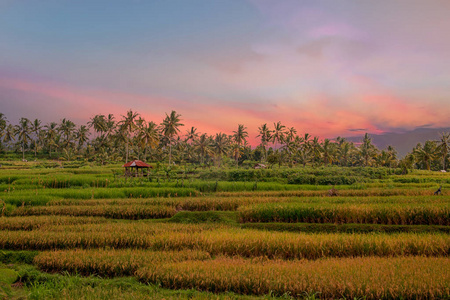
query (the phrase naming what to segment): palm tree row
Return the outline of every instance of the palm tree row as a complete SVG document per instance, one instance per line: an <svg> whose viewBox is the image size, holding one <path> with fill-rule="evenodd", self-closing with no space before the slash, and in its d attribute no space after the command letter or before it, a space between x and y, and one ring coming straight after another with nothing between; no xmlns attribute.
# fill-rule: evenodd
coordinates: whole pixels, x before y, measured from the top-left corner
<svg viewBox="0 0 450 300"><path fill-rule="evenodd" d="M238 124L237 129L230 134L218 133L211 135L201 133L193 126L182 135L180 128L184 126L181 122L181 115L173 111L165 117L159 125L152 121L147 121L137 112L130 110L118 120L112 115L94 115L87 124L78 126L64 117L59 123L53 122L43 125L39 119L32 121L22 117L17 125L10 124L4 114L0 113L0 151L16 151L22 154L22 159L25 159L25 152L34 152L34 156L71 160L82 158L103 163L110 161L128 161L132 159L140 159L148 161L161 161L168 160L169 164L175 163L194 163L221 166L225 163L232 165L240 165L244 160L259 162L270 165L303 165L376 166L433 169L447 169L450 151L450 133L442 133L439 141L427 141L423 146L419 144L403 160L398 160L396 150L390 146L384 150L377 149L367 133L359 144L355 144L339 137L335 140L326 139L322 140L307 133L299 135L294 127L287 127L280 122L274 123L272 128L265 123L260 126L256 137L260 139L260 144L253 150L247 140L249 136L247 129L243 124Z"/></svg>

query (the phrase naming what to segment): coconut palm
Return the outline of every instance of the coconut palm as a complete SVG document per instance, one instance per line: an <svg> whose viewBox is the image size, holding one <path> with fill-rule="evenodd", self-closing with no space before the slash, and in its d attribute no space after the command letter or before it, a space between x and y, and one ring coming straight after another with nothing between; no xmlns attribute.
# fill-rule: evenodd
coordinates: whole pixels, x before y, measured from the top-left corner
<svg viewBox="0 0 450 300"><path fill-rule="evenodd" d="M322 151L322 156L324 164L327 165L333 163L333 162L335 158L335 144L330 141L329 139L325 139L323 142L321 147Z"/></svg>
<svg viewBox="0 0 450 300"><path fill-rule="evenodd" d="M1 141L2 137L4 137L7 126L7 121L6 116L2 113L0 113L0 150L2 149L2 145Z"/></svg>
<svg viewBox="0 0 450 300"><path fill-rule="evenodd" d="M274 148L277 149L277 147L278 143L282 143L284 141L285 133L286 133L285 130L286 127L284 125L283 126L279 120L277 123L274 123L274 130L272 131L271 140L274 144Z"/></svg>
<svg viewBox="0 0 450 300"><path fill-rule="evenodd" d="M436 149L442 160L443 168L443 170L446 170L446 162L448 155L450 151L450 133L446 132L447 133L441 133L441 135L440 140L436 141L438 142L438 145Z"/></svg>
<svg viewBox="0 0 450 300"><path fill-rule="evenodd" d="M135 123L136 118L140 115L136 112L131 111L133 110L129 110L125 116L122 115L122 119L119 123L120 127L121 127L119 131L123 132L126 138L126 162L128 162L129 150L129 145L131 137L131 135L133 131L137 127Z"/></svg>
<svg viewBox="0 0 450 300"><path fill-rule="evenodd" d="M107 139L112 135L113 135L116 128L116 124L114 115L113 114L109 114L107 118L105 120L105 125L104 129L105 133L105 139Z"/></svg>
<svg viewBox="0 0 450 300"><path fill-rule="evenodd" d="M147 150L149 146L152 150L153 149L158 145L159 141L158 127L157 124L152 121L150 121L142 126L140 129L138 136L140 143L141 147L145 148L144 149L144 156L146 159L147 155Z"/></svg>
<svg viewBox="0 0 450 300"><path fill-rule="evenodd" d="M6 144L10 143L11 141L15 141L15 128L12 124L8 124L5 129L4 131L3 138L3 142Z"/></svg>
<svg viewBox="0 0 450 300"><path fill-rule="evenodd" d="M22 117L19 122L19 124L15 126L15 132L18 138L18 141L21 145L23 157L23 160L25 160L24 154L25 152L25 145L27 145L30 139L30 123L29 119L25 118Z"/></svg>
<svg viewBox="0 0 450 300"><path fill-rule="evenodd" d="M87 143L89 135L89 130L86 125L81 125L80 127L76 129L75 134L75 138L78 144L78 150L80 150L83 146L86 142Z"/></svg>
<svg viewBox="0 0 450 300"><path fill-rule="evenodd" d="M34 134L34 142L35 158L37 155L37 143L39 139L40 135L40 132L42 128L41 123L41 121L37 119L35 119L31 124L30 132Z"/></svg>
<svg viewBox="0 0 450 300"><path fill-rule="evenodd" d="M235 131L233 131L233 138L237 145L237 151L235 151L235 156L236 164L237 166L238 162L240 152L241 144L245 142L247 137L248 137L248 132L246 131L247 127L246 127L242 124L238 124L238 129Z"/></svg>
<svg viewBox="0 0 450 300"><path fill-rule="evenodd" d="M186 136L185 141L187 142L192 141L196 138L198 137L199 133L197 132L197 128L196 128L192 126L191 129L186 131Z"/></svg>
<svg viewBox="0 0 450 300"><path fill-rule="evenodd" d="M222 158L222 156L227 154L229 150L229 140L227 135L223 133L217 133L211 146L212 149L214 153L218 166L220 167Z"/></svg>
<svg viewBox="0 0 450 300"><path fill-rule="evenodd" d="M107 131L106 130L106 123L105 116L103 115L96 115L90 119L92 120L88 122L88 124L89 128L93 127L95 132L96 131L100 137L103 136L103 132Z"/></svg>
<svg viewBox="0 0 450 300"><path fill-rule="evenodd" d="M259 133L257 137L260 137L261 142L260 144L262 147L264 151L264 153L263 160L265 161L267 157L267 152L266 148L267 144L270 140L271 136L271 132L268 127L267 124L268 123L266 123L257 128Z"/></svg>
<svg viewBox="0 0 450 300"><path fill-rule="evenodd" d="M309 150L310 148L310 153L312 156L314 163L318 163L322 155L322 148L318 137L314 137L310 144Z"/></svg>
<svg viewBox="0 0 450 300"><path fill-rule="evenodd" d="M353 150L354 152L354 147L353 143L350 143L344 139L343 140L339 140L337 146L337 155L339 159L339 162L341 166L348 166L349 159L352 152Z"/></svg>
<svg viewBox="0 0 450 300"><path fill-rule="evenodd" d="M193 145L194 150L198 153L200 154L201 163L204 164L206 155L210 154L212 152L211 147L210 139L209 139L207 134L205 133L199 136L199 138L194 140Z"/></svg>
<svg viewBox="0 0 450 300"><path fill-rule="evenodd" d="M57 144L56 142L58 133L57 132L57 123L53 122L50 123L44 126L46 133L46 142L49 148L49 157L51 157L51 154L52 146L57 146Z"/></svg>
<svg viewBox="0 0 450 300"><path fill-rule="evenodd" d="M180 119L181 115L172 110L172 111L169 116L166 112L166 117L161 124L162 128L162 134L168 139L169 147L169 165L171 165L172 151L172 141L173 137L177 135L180 130L178 127L183 126L185 125L179 122L182 120Z"/></svg>
<svg viewBox="0 0 450 300"><path fill-rule="evenodd" d="M75 123L65 118L61 119L61 123L57 129L58 131L61 135L63 139L62 147L65 149L69 148L74 145L73 144L74 135L74 131L76 127Z"/></svg>
<svg viewBox="0 0 450 300"><path fill-rule="evenodd" d="M438 154L436 150L436 145L434 141L426 141L423 147L419 144L417 146L414 150L414 155L417 161L425 166L427 170L431 170L431 162L435 159Z"/></svg>
<svg viewBox="0 0 450 300"><path fill-rule="evenodd" d="M286 134L286 140L293 140L295 137L297 133L297 130L293 127L291 127L287 129Z"/></svg>
<svg viewBox="0 0 450 300"><path fill-rule="evenodd" d="M371 140L372 140L366 132L362 142L362 143L359 148L359 152L363 161L364 166L369 166L377 154L377 148L372 144Z"/></svg>

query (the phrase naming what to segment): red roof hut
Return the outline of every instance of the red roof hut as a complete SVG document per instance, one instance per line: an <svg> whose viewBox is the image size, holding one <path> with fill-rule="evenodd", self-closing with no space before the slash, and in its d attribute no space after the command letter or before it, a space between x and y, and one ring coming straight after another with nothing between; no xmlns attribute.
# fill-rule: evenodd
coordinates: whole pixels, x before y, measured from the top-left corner
<svg viewBox="0 0 450 300"><path fill-rule="evenodd" d="M125 176L130 177L144 177L148 176L148 169L153 167L147 164L140 160L134 160L122 165L125 169Z"/></svg>

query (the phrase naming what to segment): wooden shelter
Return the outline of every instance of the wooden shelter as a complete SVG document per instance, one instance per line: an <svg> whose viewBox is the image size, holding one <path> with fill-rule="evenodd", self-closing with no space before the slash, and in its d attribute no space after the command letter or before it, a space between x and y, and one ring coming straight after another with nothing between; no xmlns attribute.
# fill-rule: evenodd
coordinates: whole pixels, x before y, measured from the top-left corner
<svg viewBox="0 0 450 300"><path fill-rule="evenodd" d="M147 164L140 160L134 160L122 165L125 169L125 176L128 177L147 177L149 173L148 174L148 169L153 167Z"/></svg>

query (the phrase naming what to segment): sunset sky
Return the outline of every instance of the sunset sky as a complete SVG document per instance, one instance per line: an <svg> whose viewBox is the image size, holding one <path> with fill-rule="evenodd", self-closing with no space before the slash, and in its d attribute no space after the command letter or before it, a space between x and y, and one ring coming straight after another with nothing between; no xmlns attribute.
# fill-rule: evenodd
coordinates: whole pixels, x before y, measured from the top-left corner
<svg viewBox="0 0 450 300"><path fill-rule="evenodd" d="M278 121L303 133L327 137L359 135L365 132L374 133L408 130L418 127L450 127L450 0L337 1L333 0L167 0L0 0L0 111L15 125L20 117L39 118L45 123L67 117L78 124L85 123L94 115L113 113L118 118L130 109L137 111L147 120L160 123L167 112L175 110L180 114L186 127L195 126L201 132L213 133L220 132L231 133L240 124L246 125L252 141L257 134L257 127L264 123L271 125Z"/></svg>

